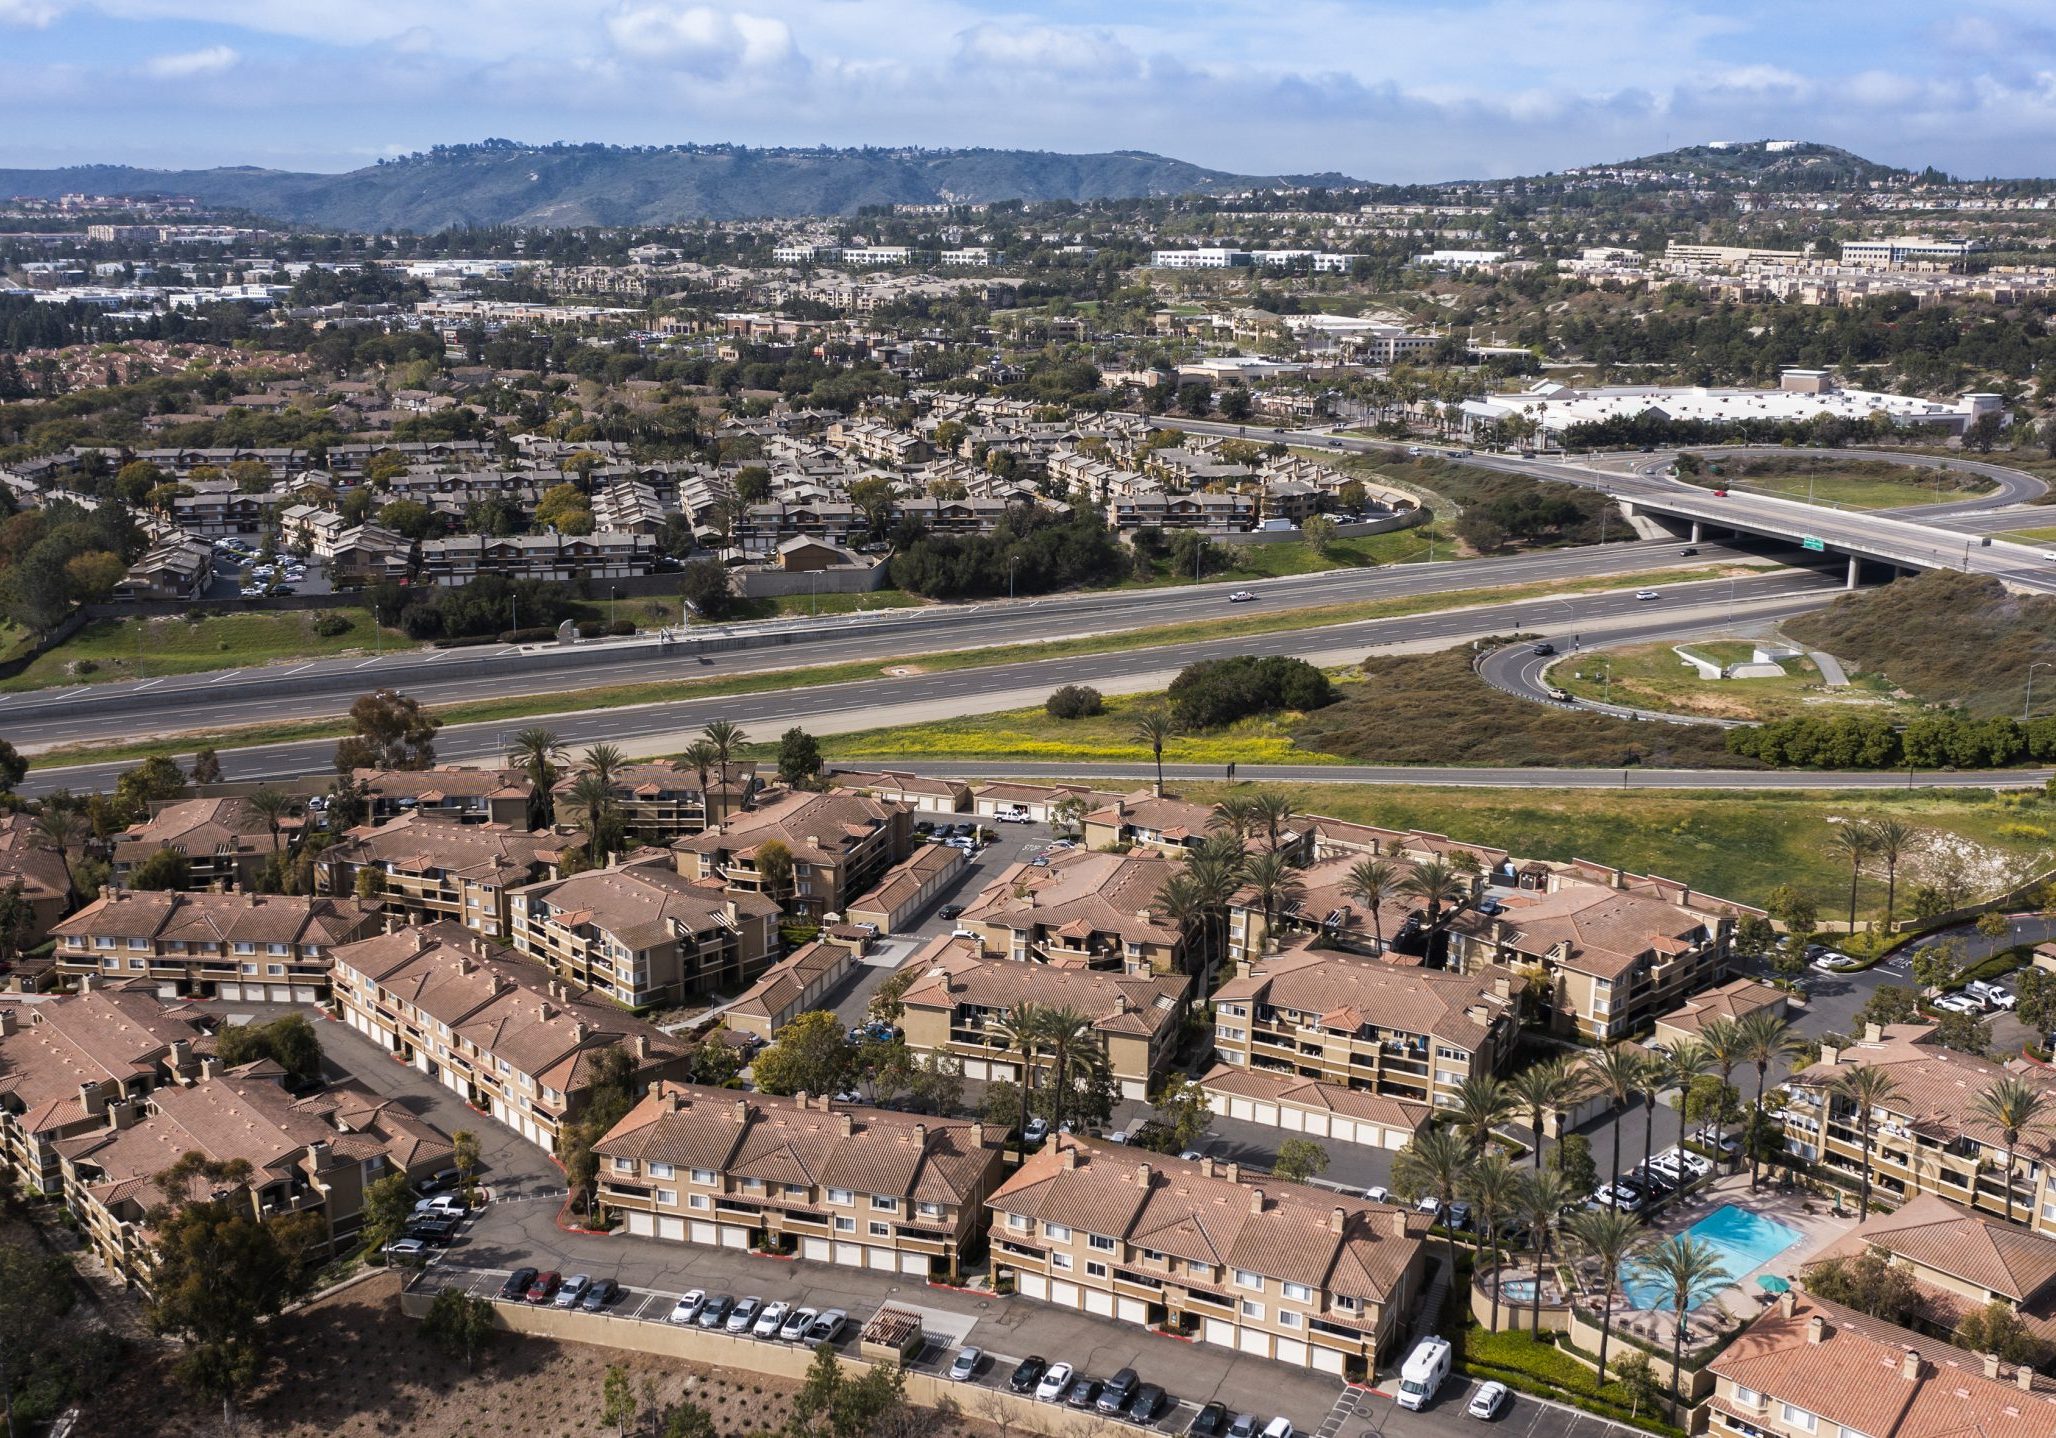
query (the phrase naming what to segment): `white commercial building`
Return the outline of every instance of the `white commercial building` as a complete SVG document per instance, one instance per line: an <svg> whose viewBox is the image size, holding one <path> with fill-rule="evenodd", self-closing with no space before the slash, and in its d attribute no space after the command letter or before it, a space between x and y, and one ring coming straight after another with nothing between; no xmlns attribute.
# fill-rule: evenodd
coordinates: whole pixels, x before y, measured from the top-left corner
<svg viewBox="0 0 2056 1438"><path fill-rule="evenodd" d="M1184 250L1159 250L1152 253L1150 267L1157 268L1183 270L1222 269L1251 266L1255 261L1250 251L1215 247Z"/></svg>
<svg viewBox="0 0 2056 1438"><path fill-rule="evenodd" d="M1533 419L1543 433L1559 434L1575 425L1650 415L1660 419L1717 424L1752 422L1801 424L1823 415L1860 421L1880 412L1900 427L1933 426L1959 433L1984 412L2006 413L2002 397L1993 394L1967 393L1953 402L1827 385L1814 389L1783 388L1775 390L1693 387L1630 386L1577 389L1547 380L1521 392L1464 401L1461 406L1467 431L1505 420Z"/></svg>

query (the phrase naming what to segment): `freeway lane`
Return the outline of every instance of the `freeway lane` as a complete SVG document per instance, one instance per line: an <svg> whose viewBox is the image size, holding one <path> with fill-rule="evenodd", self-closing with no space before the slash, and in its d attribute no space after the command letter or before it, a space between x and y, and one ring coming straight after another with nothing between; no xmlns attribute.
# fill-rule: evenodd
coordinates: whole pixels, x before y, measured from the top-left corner
<svg viewBox="0 0 2056 1438"><path fill-rule="evenodd" d="M846 616L790 629L789 642L764 648L697 654L692 641L667 647L651 642L546 650L531 657L514 650L438 650L100 685L76 686L0 695L0 733L21 749L337 714L355 696L381 686L395 687L429 705L617 684L750 673L1061 638L1263 613L1277 608L1389 599L1705 565L1748 552L1706 544L1689 560L1675 543L1625 542L1497 559L1336 571L1252 583L1063 595L1042 600L891 612L861 624ZM1230 606L1226 596L1240 586L1261 596L1255 605Z"/></svg>
<svg viewBox="0 0 2056 1438"><path fill-rule="evenodd" d="M1352 662L1372 647L1438 649L1494 633L1544 630L1555 635L1601 635L1617 624L1645 628L1667 612L1684 631L1722 622L1725 617L1781 618L1825 604L1844 591L1821 576L1781 571L1734 580L1699 581L1662 588L1656 601L1638 602L1625 590L1442 611L1249 637L1161 645L1148 651L1059 658L972 669L880 678L758 694L697 699L446 728L436 740L439 758L480 761L501 755L511 732L530 723L545 723L573 748L605 739L637 753L677 752L700 726L718 717L738 722L761 740L794 723L820 734L1034 705L1061 683L1090 683L1109 693L1159 689L1186 663L1240 653L1295 654L1329 666ZM332 739L221 751L226 778L274 778L326 772L332 763ZM109 787L127 763L102 763L35 769L19 788L25 793Z"/></svg>

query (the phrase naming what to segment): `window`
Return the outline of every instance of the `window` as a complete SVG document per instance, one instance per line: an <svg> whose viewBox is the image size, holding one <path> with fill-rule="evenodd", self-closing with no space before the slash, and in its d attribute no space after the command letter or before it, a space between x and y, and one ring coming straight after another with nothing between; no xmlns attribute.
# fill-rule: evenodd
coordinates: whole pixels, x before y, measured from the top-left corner
<svg viewBox="0 0 2056 1438"><path fill-rule="evenodd" d="M617 1156L612 1160L614 1171L618 1173L631 1174L635 1172L635 1161L630 1158Z"/></svg>
<svg viewBox="0 0 2056 1438"><path fill-rule="evenodd" d="M254 963L246 963L241 963L238 967L240 973L248 975L255 975L258 971L258 966Z"/></svg>
<svg viewBox="0 0 2056 1438"><path fill-rule="evenodd" d="M140 951L147 950L149 946L147 939L132 937L127 940L127 948L133 951Z"/></svg>
<svg viewBox="0 0 2056 1438"><path fill-rule="evenodd" d="M129 961L129 967L133 970L147 970L149 960L140 958L131 958ZM110 959L109 963L112 965L114 961Z"/></svg>
<svg viewBox="0 0 2056 1438"><path fill-rule="evenodd" d="M851 1217L837 1214L833 1219L833 1226L837 1232L854 1232L856 1228L856 1220Z"/></svg>
<svg viewBox="0 0 2056 1438"><path fill-rule="evenodd" d="M687 1206L692 1209L699 1210L705 1210L711 1208L711 1201L708 1195L695 1193L687 1195Z"/></svg>
<svg viewBox="0 0 2056 1438"><path fill-rule="evenodd" d="M1008 1227L1012 1231L1023 1233L1031 1231L1033 1220L1024 1215L1016 1213L1009 1213L1007 1220Z"/></svg>
<svg viewBox="0 0 2056 1438"><path fill-rule="evenodd" d="M1085 1266L1085 1271L1088 1277L1103 1279L1108 1277L1108 1267L1104 1262L1088 1261Z"/></svg>
<svg viewBox="0 0 2056 1438"><path fill-rule="evenodd" d="M1051 1223L1045 1223L1045 1234L1052 1242L1070 1242L1073 1237L1073 1232L1068 1226Z"/></svg>
<svg viewBox="0 0 2056 1438"><path fill-rule="evenodd" d="M1353 1313L1359 1309L1359 1302L1356 1298L1339 1296L1334 1299L1334 1305L1337 1311Z"/></svg>
<svg viewBox="0 0 2056 1438"><path fill-rule="evenodd" d="M1816 1431L1817 1419L1814 1415L1789 1403L1780 1403L1782 1421L1789 1426L1797 1428L1810 1433Z"/></svg>
<svg viewBox="0 0 2056 1438"><path fill-rule="evenodd" d="M660 1188L655 1191L655 1200L658 1205L668 1207L676 1207L678 1200L677 1190Z"/></svg>
<svg viewBox="0 0 2056 1438"><path fill-rule="evenodd" d="M892 1197L874 1194L871 1198L871 1207L875 1210L885 1212L897 1212L898 1206L898 1200Z"/></svg>
<svg viewBox="0 0 2056 1438"><path fill-rule="evenodd" d="M255 952L255 943L244 941L238 941L233 944L233 952L238 955L251 954Z"/></svg>
<svg viewBox="0 0 2056 1438"><path fill-rule="evenodd" d="M1736 1399L1738 1403L1753 1407L1760 1407L1763 1402L1764 1396L1760 1391L1737 1385L1736 1392Z"/></svg>
<svg viewBox="0 0 2056 1438"><path fill-rule="evenodd" d="M1095 1250L1103 1252L1113 1252L1116 1247L1115 1240L1110 1237L1091 1233L1088 1237L1088 1246Z"/></svg>
<svg viewBox="0 0 2056 1438"><path fill-rule="evenodd" d="M715 1171L704 1169L695 1169L691 1171L690 1178L693 1183L705 1186L712 1186L716 1180Z"/></svg>
<svg viewBox="0 0 2056 1438"><path fill-rule="evenodd" d="M1245 1299L1240 1302L1240 1312L1243 1317L1256 1321L1262 1321L1265 1316L1265 1309L1264 1305L1253 1300Z"/></svg>
<svg viewBox="0 0 2056 1438"><path fill-rule="evenodd" d="M887 1222L873 1220L868 1223L868 1231L871 1236L883 1238L890 1236L891 1228Z"/></svg>
<svg viewBox="0 0 2056 1438"><path fill-rule="evenodd" d="M826 1199L829 1204L847 1206L853 1203L853 1195L851 1190L831 1188L827 1192Z"/></svg>
<svg viewBox="0 0 2056 1438"><path fill-rule="evenodd" d="M1293 1311L1281 1309L1277 1315L1277 1322L1282 1328L1291 1329L1297 1329L1303 1326L1303 1315Z"/></svg>
<svg viewBox="0 0 2056 1438"><path fill-rule="evenodd" d="M106 969L113 970L119 970L122 961L117 957L110 956L103 960L103 965Z"/></svg>
<svg viewBox="0 0 2056 1438"><path fill-rule="evenodd" d="M1052 1251L1048 1256L1049 1266L1054 1270L1063 1270L1067 1271L1073 1269L1073 1261L1070 1255L1057 1251Z"/></svg>
<svg viewBox="0 0 2056 1438"><path fill-rule="evenodd" d="M1234 1281L1236 1286L1259 1292L1264 1291L1265 1281L1262 1275L1246 1270L1234 1270Z"/></svg>
<svg viewBox="0 0 2056 1438"><path fill-rule="evenodd" d="M1285 1298L1298 1302L1306 1303L1312 1301L1312 1291L1309 1286L1290 1282L1286 1282L1281 1285L1281 1290Z"/></svg>
<svg viewBox="0 0 2056 1438"><path fill-rule="evenodd" d="M285 955L288 951L288 945L284 943L280 943L274 942L267 945L267 953L271 955Z"/></svg>
<svg viewBox="0 0 2056 1438"><path fill-rule="evenodd" d="M266 964L266 971L267 975L275 976L282 975L285 971L284 965L278 964Z"/></svg>

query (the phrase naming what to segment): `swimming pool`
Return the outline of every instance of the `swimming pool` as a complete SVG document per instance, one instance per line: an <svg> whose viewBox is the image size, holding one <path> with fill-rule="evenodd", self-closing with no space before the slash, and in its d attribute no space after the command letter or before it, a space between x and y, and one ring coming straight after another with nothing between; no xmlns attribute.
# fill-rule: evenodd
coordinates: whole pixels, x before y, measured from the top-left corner
<svg viewBox="0 0 2056 1438"><path fill-rule="evenodd" d="M1501 1295L1504 1300L1512 1302L1530 1303L1535 1297L1536 1279L1510 1279L1503 1281Z"/></svg>
<svg viewBox="0 0 2056 1438"><path fill-rule="evenodd" d="M1714 1248L1731 1280L1738 1280L1751 1271L1768 1263L1803 1237L1798 1230L1731 1203L1718 1209L1688 1229L1688 1235ZM1622 1291L1628 1302L1637 1309L1666 1306L1670 1298L1661 1284L1645 1278L1635 1278L1631 1267L1624 1267Z"/></svg>

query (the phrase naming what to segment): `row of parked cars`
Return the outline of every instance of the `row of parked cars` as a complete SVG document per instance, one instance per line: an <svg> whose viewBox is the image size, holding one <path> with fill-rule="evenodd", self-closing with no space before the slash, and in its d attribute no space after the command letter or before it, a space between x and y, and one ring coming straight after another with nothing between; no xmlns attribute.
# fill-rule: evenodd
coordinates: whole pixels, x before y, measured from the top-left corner
<svg viewBox="0 0 2056 1438"><path fill-rule="evenodd" d="M561 1309L577 1308L590 1312L601 1312L627 1293L613 1279L579 1274L566 1277L557 1270L542 1271L531 1266L515 1270L502 1285L499 1296L502 1300L539 1306L552 1305Z"/></svg>
<svg viewBox="0 0 2056 1438"><path fill-rule="evenodd" d="M2017 996L2005 986L1987 981L1971 981L1958 990L1944 995L1934 1001L1933 1007L1947 1011L1977 1016L1996 1011L2011 1011L2017 1007Z"/></svg>
<svg viewBox="0 0 2056 1438"><path fill-rule="evenodd" d="M849 1324L849 1315L842 1309L821 1310L780 1300L767 1302L759 1296L736 1297L726 1294L711 1294L697 1287L680 1296L666 1319L672 1324L777 1342L802 1343L810 1347L838 1341Z"/></svg>
<svg viewBox="0 0 2056 1438"><path fill-rule="evenodd" d="M1639 1213L1652 1209L1691 1183L1710 1174L1713 1168L1712 1160L1693 1151L1673 1146L1654 1156L1646 1164L1638 1165L1613 1183L1601 1186L1586 1203L1589 1208L1611 1207Z"/></svg>
<svg viewBox="0 0 2056 1438"><path fill-rule="evenodd" d="M389 1264L422 1264L427 1262L435 1249L446 1247L453 1243L469 1211L464 1198L457 1193L443 1193L418 1201L401 1235L385 1245L383 1252Z"/></svg>
<svg viewBox="0 0 2056 1438"><path fill-rule="evenodd" d="M1039 1355L1021 1359L1008 1378L1009 1391L1041 1401L1145 1425L1156 1423L1173 1404L1161 1385L1142 1381L1134 1368L1125 1366L1105 1380L1093 1378L1066 1361L1052 1363ZM985 1355L975 1346L960 1349L947 1374L954 1381L971 1381L985 1361ZM1212 1415L1215 1426L1203 1428L1196 1422L1191 1432L1205 1438L1221 1438L1228 1432L1226 1408L1215 1402L1202 1411L1202 1420ZM1263 1432L1267 1438L1292 1438L1293 1430L1288 1420L1277 1418ZM1240 1419L1248 1425L1235 1438L1253 1438L1255 1419Z"/></svg>

